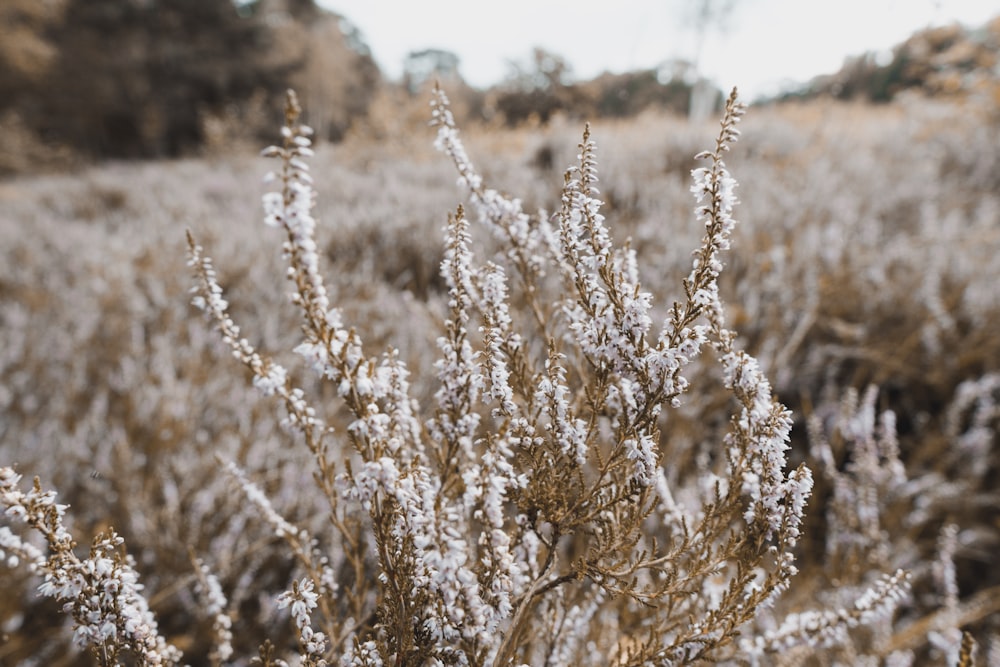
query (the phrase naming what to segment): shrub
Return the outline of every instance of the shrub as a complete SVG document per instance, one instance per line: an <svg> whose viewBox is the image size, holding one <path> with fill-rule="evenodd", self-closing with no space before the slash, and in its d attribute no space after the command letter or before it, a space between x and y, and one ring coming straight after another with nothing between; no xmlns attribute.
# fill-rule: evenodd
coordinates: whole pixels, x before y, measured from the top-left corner
<svg viewBox="0 0 1000 667"><path fill-rule="evenodd" d="M411 392L408 368L394 349L373 357L330 300L316 243L308 127L300 126L295 96L289 96L283 145L265 152L280 161L280 191L264 195L266 223L280 229L303 336L295 350L322 380L320 385L257 350L234 322L211 261L189 235L190 262L197 276L196 298L261 392L283 404L286 426L313 456L314 478L327 521L305 528L275 512L256 473L227 460L221 466L296 561L296 580L277 602L290 614L297 642L277 639L260 647L260 662L279 665L279 657L297 653L302 664L541 664L688 664L706 660L765 663L781 654L843 647L847 656L906 655L888 650L893 608L907 596L909 573L879 570L891 561L879 547L879 517L871 517L871 494L899 477L891 416L875 425L872 391L861 404L846 400L843 419L829 423L854 443L853 465L837 468L843 452L814 419L815 454L835 488L830 518L834 536L857 535L857 541L830 544L831 563L862 562L837 589L838 605L780 616L779 607L796 571L793 560L813 479L808 468L786 463L791 415L775 398L756 360L736 346L736 334L727 328L717 282L734 227L735 183L724 164L744 108L731 95L714 150L699 155L708 164L693 171L697 221L705 232L677 301L660 309L640 282L636 251L613 240L598 199L595 145L585 131L577 164L567 171L558 212L527 215L518 201L486 187L464 151L442 92L433 102L439 147L453 161L477 218L493 239L476 245L463 207L448 218L441 274L448 298L431 398ZM120 537L110 530L99 534L87 558L76 554L63 507L38 482L26 493L11 467L0 470L0 499L12 524L25 523L45 539L44 546L3 527L0 542L11 564L21 561L44 579L40 592L60 600L74 620L76 641L91 648L99 662L171 663L179 658L152 616ZM210 568L192 558L197 615L211 620L216 645L207 655L214 664L231 659L233 612ZM975 449L993 417L988 399L996 385L985 381L969 388L955 408L954 429ZM700 352L711 347L719 380L735 409L724 437L715 439L719 405L691 391L692 370L711 361ZM677 465L689 443L673 441L672 417L680 408L698 411L713 454L693 467ZM940 581L954 590L948 567L955 551L953 530L940 539ZM964 640L960 662L968 665L971 640ZM486 260L475 248L498 247Z"/></svg>

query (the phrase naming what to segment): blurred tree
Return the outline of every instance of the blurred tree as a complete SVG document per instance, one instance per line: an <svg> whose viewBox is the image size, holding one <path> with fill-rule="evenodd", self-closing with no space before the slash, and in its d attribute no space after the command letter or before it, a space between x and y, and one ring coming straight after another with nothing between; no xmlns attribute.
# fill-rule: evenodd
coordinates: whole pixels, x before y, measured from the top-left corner
<svg viewBox="0 0 1000 667"><path fill-rule="evenodd" d="M295 69L283 79L284 87L294 87L308 112L305 119L314 129L318 138L336 141L343 138L354 121L366 115L381 82L381 74L360 31L345 18L317 7L312 0L260 0L259 17L269 27L272 40L267 61L280 69L287 63L295 63Z"/></svg>
<svg viewBox="0 0 1000 667"><path fill-rule="evenodd" d="M505 86L524 91L541 90L554 90L569 84L571 79L572 69L570 65L563 57L539 47L535 47L532 51L531 57L527 66L512 60L508 64L510 72L505 81Z"/></svg>
<svg viewBox="0 0 1000 667"><path fill-rule="evenodd" d="M403 65L403 84L411 94L416 94L424 87L426 83L434 80L457 83L462 80L459 71L460 58L451 51L439 49L425 49L417 51L411 51L407 56Z"/></svg>
<svg viewBox="0 0 1000 667"><path fill-rule="evenodd" d="M695 33L695 42L694 53L691 63L695 79L692 87L689 108L689 119L696 121L703 120L715 110L722 100L717 90L700 72L701 59L709 33L713 27L722 32L727 31L738 0L698 0L694 2L683 0L685 12L685 21Z"/></svg>
<svg viewBox="0 0 1000 667"><path fill-rule="evenodd" d="M34 0L3 0L0 4L0 110L13 106L33 90L32 84L47 71L59 51L45 36L52 25L61 19L61 9L59 4Z"/></svg>
<svg viewBox="0 0 1000 667"><path fill-rule="evenodd" d="M571 67L565 59L544 49L535 47L527 66L517 62L509 62L510 73L499 88L494 105L497 111L501 113L508 125L516 125L533 118L545 124L558 111L582 110L577 103L583 102L578 91L571 83Z"/></svg>
<svg viewBox="0 0 1000 667"><path fill-rule="evenodd" d="M181 155L205 145L207 135L256 140L280 120L282 93L286 87L296 87L312 111L310 120L323 138L340 139L354 119L365 114L382 78L359 31L342 17L323 10L310 0L0 0L0 113L8 107L29 131L51 143L69 145L83 154L98 157L156 157Z"/></svg>
<svg viewBox="0 0 1000 667"><path fill-rule="evenodd" d="M816 77L801 91L790 93L784 98L805 99L826 94L841 99L859 99L880 103L891 102L901 91L916 90L930 96L980 95L988 99L993 95L1000 95L1000 16L980 28L968 29L957 24L929 28L914 34L889 52L864 54L847 59L839 71L834 74Z"/></svg>
<svg viewBox="0 0 1000 667"><path fill-rule="evenodd" d="M59 45L59 54L43 81L45 95L38 114L31 119L41 133L64 140L94 155L124 157L176 156L202 142L202 114L248 98L260 87L276 94L293 63L269 63L261 56L267 52L268 36L260 22L241 14L231 0L67 0L63 22L52 31L52 42Z"/></svg>
<svg viewBox="0 0 1000 667"><path fill-rule="evenodd" d="M595 115L605 117L626 117L633 116L648 108L655 107L668 110L683 116L687 113L691 87L682 77L664 78L659 70L639 70L622 74L605 73L589 82L581 84L581 88L595 101Z"/></svg>

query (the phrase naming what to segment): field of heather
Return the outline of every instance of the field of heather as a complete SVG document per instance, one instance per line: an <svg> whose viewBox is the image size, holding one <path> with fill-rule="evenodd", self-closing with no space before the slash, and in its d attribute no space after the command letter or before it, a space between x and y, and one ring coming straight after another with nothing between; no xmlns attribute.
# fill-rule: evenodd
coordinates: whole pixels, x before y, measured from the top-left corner
<svg viewBox="0 0 1000 667"><path fill-rule="evenodd" d="M1000 665L1000 257L1000 114L991 106L907 97L881 107L824 102L749 109L718 173L696 153L717 151L718 121L695 126L657 113L591 125L595 149L580 147L584 127L558 118L545 128L458 130L482 183L469 175L449 133L423 123L285 158L285 180L262 182L283 160L249 155L96 166L71 174L0 181L0 526L0 665L209 664L508 665L758 664L763 665ZM306 223L308 188L299 159L308 163L316 193L314 233ZM285 189L271 204L271 226L265 225L262 195ZM730 233L728 172L738 183ZM223 340L227 316L242 330L230 344ZM228 316L212 294L215 279L224 291Z"/></svg>

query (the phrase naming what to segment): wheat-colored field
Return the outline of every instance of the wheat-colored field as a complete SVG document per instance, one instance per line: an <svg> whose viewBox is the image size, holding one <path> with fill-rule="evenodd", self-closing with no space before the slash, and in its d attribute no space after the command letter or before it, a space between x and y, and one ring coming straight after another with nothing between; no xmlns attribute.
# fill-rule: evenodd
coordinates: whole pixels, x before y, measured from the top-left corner
<svg viewBox="0 0 1000 667"><path fill-rule="evenodd" d="M976 640L979 664L1000 665L1000 574L995 566L1000 525L1000 114L969 99L961 103L910 98L880 107L822 102L750 109L725 163L739 184L732 249L723 253L719 291L739 347L754 355L793 419L787 466L807 465L815 478L789 589L718 649L725 664L849 665L960 664L964 630ZM296 430L282 427L284 409L255 390L250 376L190 300L195 280L187 264L186 229L213 259L233 317L252 346L281 362L340 434L348 432L356 415L292 351L302 340L302 315L289 300L281 231L262 223L263 176L274 162L245 154L201 160L108 164L68 175L26 177L0 183L0 464L57 491L82 558L94 536L112 526L124 539L162 633L193 664L246 664L266 638L289 661L303 650L279 597L303 576L302 567L224 466L235 461L286 519L320 537L332 534L328 497L314 484L315 458ZM416 124L375 142L358 138L318 148L310 166L317 192L315 238L328 296L374 356L393 345L410 372L411 395L423 405L436 404L438 344L453 296L441 268L447 219L467 197L448 158L433 150L435 130ZM615 246L630 240L643 289L652 294L651 321L668 319L705 230L695 219L691 187L695 153L712 148L719 124L694 125L649 113L627 122L594 122L600 197ZM680 504L705 503L726 465L723 441L734 408L714 353L707 350L684 371L691 386L657 425L659 460ZM525 210L549 221L560 209L564 169L576 163L583 127L558 118L546 128L467 129L463 143L488 186L519 198ZM93 655L72 646L74 619L36 591L41 581L18 557L11 534L43 547L9 512L0 526L0 665L92 665ZM627 664L647 637L638 602L607 602L566 586L535 622L551 643L526 641L512 664ZM900 569L910 578L889 612L849 622L821 615L851 607L865 591ZM219 635L194 558L218 578L232 624L234 658L210 657ZM320 538L339 571L341 590L367 590L377 566L344 558L335 538ZM331 660L348 649L351 626L370 630L390 619L374 615L342 622L330 649ZM470 215L475 254L500 261L504 246ZM591 629L565 643L557 630L593 603ZM690 595L711 599L719 572L709 573ZM342 592L332 615L370 607Z"/></svg>

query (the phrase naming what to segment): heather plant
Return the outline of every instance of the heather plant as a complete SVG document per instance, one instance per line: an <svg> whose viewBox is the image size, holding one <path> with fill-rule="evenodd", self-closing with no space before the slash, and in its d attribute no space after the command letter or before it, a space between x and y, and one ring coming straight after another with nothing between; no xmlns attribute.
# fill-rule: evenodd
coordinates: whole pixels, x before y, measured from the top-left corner
<svg viewBox="0 0 1000 667"><path fill-rule="evenodd" d="M190 259L201 279L196 303L208 311L263 393L280 395L292 426L316 457L316 478L355 571L365 562L369 544L358 539L357 514L339 507L350 501L367 513L376 550L376 572L355 574L382 583L369 599L355 599L351 617L373 620L348 627L324 613L326 634L312 632L305 611L296 616L306 662L320 659L327 636L361 664L422 664L429 659L454 664L511 664L559 653L567 660L594 660L593 646L580 650L582 635L603 640L602 658L623 664L682 663L722 655L755 612L787 588L811 475L804 466L786 473L784 461L790 421L752 358L734 349L734 334L725 328L716 282L733 228L734 185L722 157L736 139L743 107L731 96L715 150L701 155L711 166L694 171L698 216L707 231L684 286L686 299L673 305L659 332L651 331L650 294L642 291L634 252L614 248L597 200L595 146L585 131L578 164L567 172L560 209L553 218L527 216L519 202L486 187L465 154L442 92L433 105L439 146L453 161L482 222L507 246L494 262L475 263L468 221L461 207L449 220L442 273L448 286L449 314L439 346L437 408L422 421L408 389L407 371L391 348L381 359L366 356L359 338L330 304L317 263L307 129L299 125L297 102L289 97L283 146L266 152L282 160L281 191L265 195L266 223L284 228L294 302L302 308L304 341L296 350L334 387L353 417L336 458L330 454L332 432L280 364L256 352L229 317L212 265L192 238ZM677 502L660 461L659 428L662 406L677 406L688 384L681 371L710 339L722 362L724 381L742 407L726 441L726 473L690 508ZM312 559L296 541L291 545L310 573L290 594L301 610L336 601L338 565ZM636 617L640 635L627 626L604 638L587 629L606 609ZM556 272L564 297L545 302L543 279ZM574 628L555 610L573 600ZM468 334L474 316L482 339L474 349ZM295 537L298 531L272 519L279 534ZM530 333L519 333L513 322L524 322Z"/></svg>
<svg viewBox="0 0 1000 667"><path fill-rule="evenodd" d="M691 135L651 143L641 126L617 127L602 153L603 193L597 194L597 148L587 133L560 190L540 189L538 174L516 162L473 167L440 93L433 106L439 146L456 166L470 202L448 219L443 252L396 213L441 221L428 161L413 168L415 189L376 171L379 189L366 191L365 165L350 172L314 155L291 104L283 145L272 150L279 190L264 197L266 220L284 237L284 267L262 252L255 237L215 223L220 215L250 216L247 192L225 183L226 169L179 165L194 176L182 188L219 208L183 208L169 190L137 194L124 173L97 172L90 184L60 184L48 206L79 221L32 245L51 224L4 228L7 275L0 289L15 299L4 312L5 456L72 499L71 514L39 482L26 491L18 473L3 469L5 584L0 655L44 665L65 658L51 629L47 646L19 653L35 626L65 603L68 636L105 664L190 660L216 665L241 661L364 664L681 664L709 660L738 664L972 664L971 627L982 640L979 659L995 657L996 588L969 583L994 541L997 382L988 362L992 341L972 325L995 314L995 298L970 267L950 260L965 251L959 227L989 247L990 194L971 200L950 182L989 179L987 153L949 149L956 136L937 135L941 151L958 159L913 219L901 213L919 200L924 174L892 168L897 185L872 174L870 161L825 143L820 158L789 128L765 128L771 144L749 144L792 163L785 185L747 168L749 223L733 228L734 182L727 171L741 108L731 99L717 146L694 165L697 226L663 229L663 220L679 220ZM193 220L189 251L198 282L196 298L248 372L248 384L282 404L278 417L229 374L206 327L170 304L184 300L172 276L179 224ZM878 338L898 311L916 334L902 346L933 374L904 394L895 386L852 393L859 381L893 379L901 353ZM774 369L785 395L809 417L809 446L803 445L760 368ZM556 212L541 212L484 185L499 178L542 202L555 192ZM831 219L886 252L863 252L822 230ZM829 170L840 159L872 181L877 198ZM890 165L915 160L872 124ZM324 189L351 205L341 209L314 195L313 173L328 174ZM794 197L781 208L789 183L814 192L812 212ZM676 304L644 291L650 285L678 285ZM42 354L66 366L37 374L27 363ZM291 278L291 304L272 288L277 272ZM64 383L68 391L40 399L40 381ZM140 230L127 220L182 210ZM865 231L870 220L889 215L900 228ZM89 554L73 545L70 535L98 535ZM803 518L812 473L787 461L806 459L818 479ZM906 289L920 295L929 316L900 297ZM783 212L769 228L761 224L761 207ZM114 242L84 242L104 224ZM45 328L66 331L51 342L29 332ZM60 601L39 607L30 588ZM967 344L957 359L943 358L958 340ZM939 209L951 211L948 226L934 224ZM722 309L720 293L735 294L735 305ZM668 201L657 205L648 191L659 187ZM729 240L748 251L725 256ZM198 242L217 255L219 273ZM665 165L642 151L664 151ZM73 276L92 276L93 292Z"/></svg>
<svg viewBox="0 0 1000 667"><path fill-rule="evenodd" d="M578 597L590 611L576 622L584 626L608 597L654 610L650 636L621 650L618 661L696 659L724 648L757 607L783 588L794 571L788 549L795 541L811 479L802 467L785 480L782 462L789 420L752 362L734 352L717 297L718 252L728 246L735 186L722 161L743 110L732 97L710 168L699 171L695 188L707 233L685 286L687 302L675 304L654 346L648 342L650 295L640 291L634 254L614 251L597 201L595 148L586 132L578 166L567 173L557 233L543 220L533 228L517 202L483 188L459 141L442 93L434 106L441 148L452 158L482 218L509 242L505 270L516 271L545 347L533 346L513 329L504 264L474 265L467 223L461 207L449 221L443 273L449 288L449 318L439 346L437 409L421 424L408 390L406 369L392 349L380 360L365 357L360 339L330 304L319 269L314 234L312 182L305 161L312 153L294 96L289 97L283 146L267 152L282 160L281 191L265 195L266 223L284 228L295 303L302 309L304 341L296 350L333 386L354 418L346 430L353 457L331 459L329 440L333 434L280 364L257 353L230 318L210 261L190 238L191 261L201 281L195 303L208 311L262 393L283 398L289 426L300 433L316 460L316 479L341 538L341 564L322 554L315 540L274 513L263 494L234 467L245 494L298 556L308 575L280 603L291 607L305 663L322 662L328 640L345 647L345 660L422 664L425 660L505 664L534 655L528 620L547 605L555 590L582 581ZM676 404L686 385L680 369L698 353L710 332L728 367L727 382L744 404L742 427L730 440L729 468L733 483L716 483L714 503L689 519L675 502L659 462L657 424L662 404ZM136 639L132 614L117 608L114 595L88 610L89 589L73 571L90 566L100 579L116 580L108 555L119 538L99 539L89 560L67 567L74 546L62 525L62 509L35 484L42 503L22 497L13 471L5 468L5 506L49 538L50 557L31 560L49 579L77 581L43 588L74 611L77 640L105 662L116 662L119 640L142 662L176 659L163 640L145 645L156 624ZM539 302L536 291L547 254L577 296L553 307ZM351 622L338 617L338 572L352 562L356 582L375 578L381 585L367 595L350 596ZM692 605L692 590L706 574L731 570L732 581L705 610ZM665 548L641 531L657 508L666 514ZM482 350L474 353L466 331L474 312L481 318ZM371 537L363 539L358 512L340 508L349 502L369 515ZM743 516L751 539L737 540L729 526ZM324 632L313 632L310 617L321 601ZM570 370L586 379L584 387L572 389L567 378ZM565 361L567 341L576 344L575 368ZM9 548L22 555L29 549L9 533ZM761 566L771 547L779 556L769 570ZM554 645L560 633L552 626L547 640ZM565 318L561 333L554 328L557 314ZM689 618L685 629L674 614Z"/></svg>

